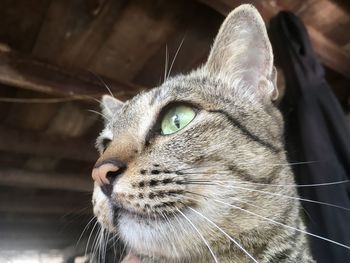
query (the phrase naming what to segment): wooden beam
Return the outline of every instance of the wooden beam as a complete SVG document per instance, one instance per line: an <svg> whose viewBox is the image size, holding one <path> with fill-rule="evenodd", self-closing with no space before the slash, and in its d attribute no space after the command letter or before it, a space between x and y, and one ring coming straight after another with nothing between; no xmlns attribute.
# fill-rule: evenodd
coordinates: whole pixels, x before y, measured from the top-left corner
<svg viewBox="0 0 350 263"><path fill-rule="evenodd" d="M309 33L310 39L315 51L319 58L321 62L329 67L345 76L350 78L350 56L344 52L342 48L332 41L324 36L310 25L311 24L306 24L306 27ZM248 2L255 5L260 12L265 21L267 22L275 15L282 10L288 10L289 6L283 5L283 1L266 1L250 0ZM209 6L225 16L233 9L241 4L245 3L248 1L236 0L237 1L225 0L197 0Z"/></svg>
<svg viewBox="0 0 350 263"><path fill-rule="evenodd" d="M37 213L44 215L54 214L59 215L92 215L91 196L86 194L69 194L66 192L59 192L57 196L49 195L31 195L24 192L17 192L15 193L0 193L0 212L5 213L35 214Z"/></svg>
<svg viewBox="0 0 350 263"><path fill-rule="evenodd" d="M111 78L115 78L131 81L144 66L149 59L162 47L164 48L169 37L177 32L181 24L187 24L186 18L191 13L196 12L191 1L153 1L136 0L129 1L111 29L111 34L95 55L91 63L91 68ZM153 69L147 68L151 72ZM158 65L159 69L162 66Z"/></svg>
<svg viewBox="0 0 350 263"><path fill-rule="evenodd" d="M82 140L77 138L63 138L56 136L49 136L41 133L25 131L3 127L0 126L0 150L10 152L30 154L68 159L94 162L98 158L97 152L94 148L93 143L89 144Z"/></svg>
<svg viewBox="0 0 350 263"><path fill-rule="evenodd" d="M219 27L223 21L223 17L214 10L197 2L192 2L193 7L187 11L191 11L190 18L187 18L186 27L182 26L172 36L167 39L167 48L169 55L170 61L171 63L179 47L179 50L170 73L171 76L181 73L184 74L204 63L209 53L213 40L217 33ZM163 69L165 61L165 43L158 50L148 61L133 80L136 83L147 86L158 86L164 69ZM183 40L183 42L180 49L179 46Z"/></svg>
<svg viewBox="0 0 350 263"><path fill-rule="evenodd" d="M42 173L32 172L22 170L14 169L8 169L6 170L0 170L0 185L5 186L9 186L31 188L49 189L64 190L82 192L92 192L93 187L93 183L89 175L89 174L84 175L68 174L46 173Z"/></svg>
<svg viewBox="0 0 350 263"><path fill-rule="evenodd" d="M38 235L33 232L28 234L18 235L2 235L0 238L0 244L1 252L2 256L6 256L10 257L11 254L9 252L7 253L4 251L17 251L34 250L38 250L43 251L51 249L63 249L68 245L72 245L76 240L70 237L52 238L56 233L52 232L47 235Z"/></svg>
<svg viewBox="0 0 350 263"><path fill-rule="evenodd" d="M327 66L337 72L349 78L350 78L350 56L340 47L312 27L307 25L307 29L314 49L323 64Z"/></svg>
<svg viewBox="0 0 350 263"><path fill-rule="evenodd" d="M62 96L75 96L82 99L91 99L91 97L99 98L103 94L109 93L102 82L90 72L71 67L67 67L63 68L29 56L13 51L7 46L0 44L0 83L10 86L27 89L50 94ZM132 84L109 79L102 77L109 86L115 96L122 100L126 100L142 90L144 88Z"/></svg>
<svg viewBox="0 0 350 263"><path fill-rule="evenodd" d="M40 31L36 36L35 44L32 51L35 56L65 66L69 65L81 68L86 68L90 63L96 53L105 43L111 33L113 25L119 18L126 1L124 0L117 1L113 0L94 1L80 0L69 1L63 0L51 1L48 9Z"/></svg>
<svg viewBox="0 0 350 263"><path fill-rule="evenodd" d="M0 213L0 250L4 248L4 246L11 247L10 244L13 245L12 248L22 247L27 249L32 248L35 243L35 248L46 248L46 241L50 244L54 246L58 245L62 248L70 247L73 249L65 249L61 252L66 255L74 255L74 252L80 251L85 252L86 242L91 232L96 220L93 220L89 223L93 215L78 216L77 214L69 216L62 216L55 214L39 214L17 213L13 214L9 213ZM86 225L86 229L78 244L77 242L85 227ZM0 251L1 257L3 255Z"/></svg>
<svg viewBox="0 0 350 263"><path fill-rule="evenodd" d="M0 15L1 19L0 28L0 39L17 49L23 52L31 52L37 35L40 30L43 20L47 14L46 14L50 1L44 0L28 0L24 1L18 0L12 0L10 1L1 1Z"/></svg>

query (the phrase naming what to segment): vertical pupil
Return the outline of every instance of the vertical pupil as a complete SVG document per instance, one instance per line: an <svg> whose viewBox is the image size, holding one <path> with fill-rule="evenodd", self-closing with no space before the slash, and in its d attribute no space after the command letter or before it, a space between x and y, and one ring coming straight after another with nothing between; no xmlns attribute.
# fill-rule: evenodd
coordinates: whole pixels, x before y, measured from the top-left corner
<svg viewBox="0 0 350 263"><path fill-rule="evenodd" d="M180 127L180 122L179 118L177 114L176 114L172 117L174 125L179 129Z"/></svg>

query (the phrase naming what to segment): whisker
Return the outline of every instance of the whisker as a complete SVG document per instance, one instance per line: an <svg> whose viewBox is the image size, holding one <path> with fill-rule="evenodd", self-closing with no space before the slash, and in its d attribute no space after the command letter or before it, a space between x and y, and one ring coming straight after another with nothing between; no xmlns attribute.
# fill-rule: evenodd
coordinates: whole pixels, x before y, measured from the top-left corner
<svg viewBox="0 0 350 263"><path fill-rule="evenodd" d="M164 213L161 213L165 219L166 224L171 228L171 229L173 233L173 234L172 238L169 238L168 241L171 245L173 249L173 253L176 255L178 255L179 254L177 250L177 248L174 241L173 243L172 240L172 239L176 239L176 234L177 232L171 223L168 216Z"/></svg>
<svg viewBox="0 0 350 263"><path fill-rule="evenodd" d="M104 86L112 97L115 98L110 88L109 87L100 75L92 71L88 71L95 76Z"/></svg>
<svg viewBox="0 0 350 263"><path fill-rule="evenodd" d="M205 216L201 213L190 207L187 207L191 210L205 219L213 225L228 238L237 246L249 257L256 263L259 263L247 250L234 239L229 235L221 228L211 220Z"/></svg>
<svg viewBox="0 0 350 263"><path fill-rule="evenodd" d="M234 183L252 185L261 185L279 187L311 187L328 186L341 184L345 184L350 182L350 180L341 180L343 181L330 182L326 183L308 184L300 184L302 185L294 184L274 184L262 183L246 182L242 182L234 181ZM220 182L230 182L229 180L227 181L223 180Z"/></svg>
<svg viewBox="0 0 350 263"><path fill-rule="evenodd" d="M191 221L180 209L176 208L179 213L186 219L195 230L201 238L209 250L215 262L218 263L218 261L214 253L208 243L198 229Z"/></svg>
<svg viewBox="0 0 350 263"><path fill-rule="evenodd" d="M86 246L84 255L85 255L86 257L88 248L90 241L91 237L95 229L98 224L98 221L96 221L89 235Z"/></svg>
<svg viewBox="0 0 350 263"><path fill-rule="evenodd" d="M126 248L126 244L122 243L123 244L123 248L119 257L119 262L123 261L122 260L122 258L125 252Z"/></svg>
<svg viewBox="0 0 350 263"><path fill-rule="evenodd" d="M350 249L350 246L348 246L339 242L320 236L301 229L296 228L282 223L277 221L270 218L265 217L255 213L239 207L222 201L214 199L211 200L213 200L216 202L227 205L234 208L252 215L270 222L284 227L301 233L306 234L325 241L338 245L347 249Z"/></svg>
<svg viewBox="0 0 350 263"><path fill-rule="evenodd" d="M310 161L300 162L280 163L269 163L258 161L260 162L247 162L235 163L235 165L255 165L274 166L287 166L302 165L309 164L318 163L321 161ZM221 168L228 166L225 164L220 165L214 164L212 165L200 165L192 167L189 167L181 169L176 170L173 172L181 172L189 170L197 170L201 168L210 168L215 169L213 168L223 169Z"/></svg>
<svg viewBox="0 0 350 263"><path fill-rule="evenodd" d="M88 228L89 226L96 217L94 216L93 216L86 225L83 230L80 236L79 237L77 242L76 243L75 247L77 247L81 239L85 232Z"/></svg>
<svg viewBox="0 0 350 263"><path fill-rule="evenodd" d="M303 198L291 196L275 193L259 190L236 186L228 185L223 185L218 183L219 186L232 188L245 190L253 192L256 192L269 195L276 196L289 199L307 202L312 203L314 203L328 206L344 210L350 212L350 208L348 208L337 205L324 202Z"/></svg>
<svg viewBox="0 0 350 263"><path fill-rule="evenodd" d="M186 180L186 182L200 182L211 183L216 182L225 183L223 182L230 183L252 185L270 186L279 187L297 187L295 188L302 187L312 187L329 186L350 183L350 180L346 180L330 182L313 184L299 184L301 185L295 184L279 184L259 183L249 182L245 181L241 181L229 180L225 178L211 178L207 179L194 179ZM213 174L211 173L188 173L191 174L196 175L196 174L200 175L205 174ZM215 174L218 175L224 174L222 173L220 174Z"/></svg>
<svg viewBox="0 0 350 263"><path fill-rule="evenodd" d="M104 245L103 260L105 263L105 260L107 252L108 243L109 237L110 236L109 232L105 232L108 234L105 234Z"/></svg>
<svg viewBox="0 0 350 263"><path fill-rule="evenodd" d="M183 185L217 185L213 183L199 182L194 182L185 180L183 181L177 181L177 183L179 183Z"/></svg>
<svg viewBox="0 0 350 263"><path fill-rule="evenodd" d="M108 117L105 115L97 111L90 109L86 110L93 113L94 113L103 117L103 118L108 120Z"/></svg>
<svg viewBox="0 0 350 263"><path fill-rule="evenodd" d="M231 197L229 198L231 199L241 203L246 204L250 206L254 207L258 209L266 210L267 209L261 206L256 205L248 201L240 199L241 198ZM190 194L192 194L206 198L208 198L210 197L203 195L192 192L186 191L184 191ZM193 198L190 198L196 201L199 201Z"/></svg>
<svg viewBox="0 0 350 263"><path fill-rule="evenodd" d="M167 76L168 79L171 73L171 71L173 67L174 63L181 48L185 39L185 38L184 36L178 48L177 49L177 50L171 63Z"/></svg>
<svg viewBox="0 0 350 263"><path fill-rule="evenodd" d="M101 229L101 226L98 224L97 223L98 228L95 236L94 237L91 247L91 252L90 250L91 258L93 258L95 257L95 249L97 238L99 237Z"/></svg>
<svg viewBox="0 0 350 263"><path fill-rule="evenodd" d="M169 59L168 48L166 43L165 52L165 63L164 76L164 81L163 79L164 83L167 79L168 61Z"/></svg>

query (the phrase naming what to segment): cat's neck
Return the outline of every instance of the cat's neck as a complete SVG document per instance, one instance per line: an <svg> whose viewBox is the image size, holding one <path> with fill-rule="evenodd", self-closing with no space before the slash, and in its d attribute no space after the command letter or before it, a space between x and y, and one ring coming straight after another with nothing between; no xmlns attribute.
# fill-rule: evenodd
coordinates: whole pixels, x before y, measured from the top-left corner
<svg viewBox="0 0 350 263"><path fill-rule="evenodd" d="M178 259L162 258L155 259L150 257L140 256L141 263L188 263L199 262L204 263L211 262L230 263L234 262L247 263L255 262L264 263L280 262L283 258L286 262L297 262L316 263L312 258L311 259L306 236L299 231L287 231L283 228L276 227L275 225L271 225L271 228L265 230L253 231L246 233L244 233L235 238L236 244L228 240L223 240L210 245L211 252L208 248L200 254L195 254L191 255L187 258ZM304 230L305 226L302 220L298 218L289 218L286 223L292 227ZM192 251L197 251L194 247ZM236 245L240 244L241 248ZM242 250L243 246L245 251Z"/></svg>

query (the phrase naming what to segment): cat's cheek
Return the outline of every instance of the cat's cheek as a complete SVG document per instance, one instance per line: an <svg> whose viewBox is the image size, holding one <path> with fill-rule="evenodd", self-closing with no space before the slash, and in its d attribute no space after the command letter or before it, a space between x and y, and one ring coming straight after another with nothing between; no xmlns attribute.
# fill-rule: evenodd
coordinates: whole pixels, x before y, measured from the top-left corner
<svg viewBox="0 0 350 263"><path fill-rule="evenodd" d="M106 229L110 232L116 232L116 228L113 224L113 212L110 206L110 204L107 198L103 193L100 188L101 187L95 187L93 194L93 212L101 226Z"/></svg>

